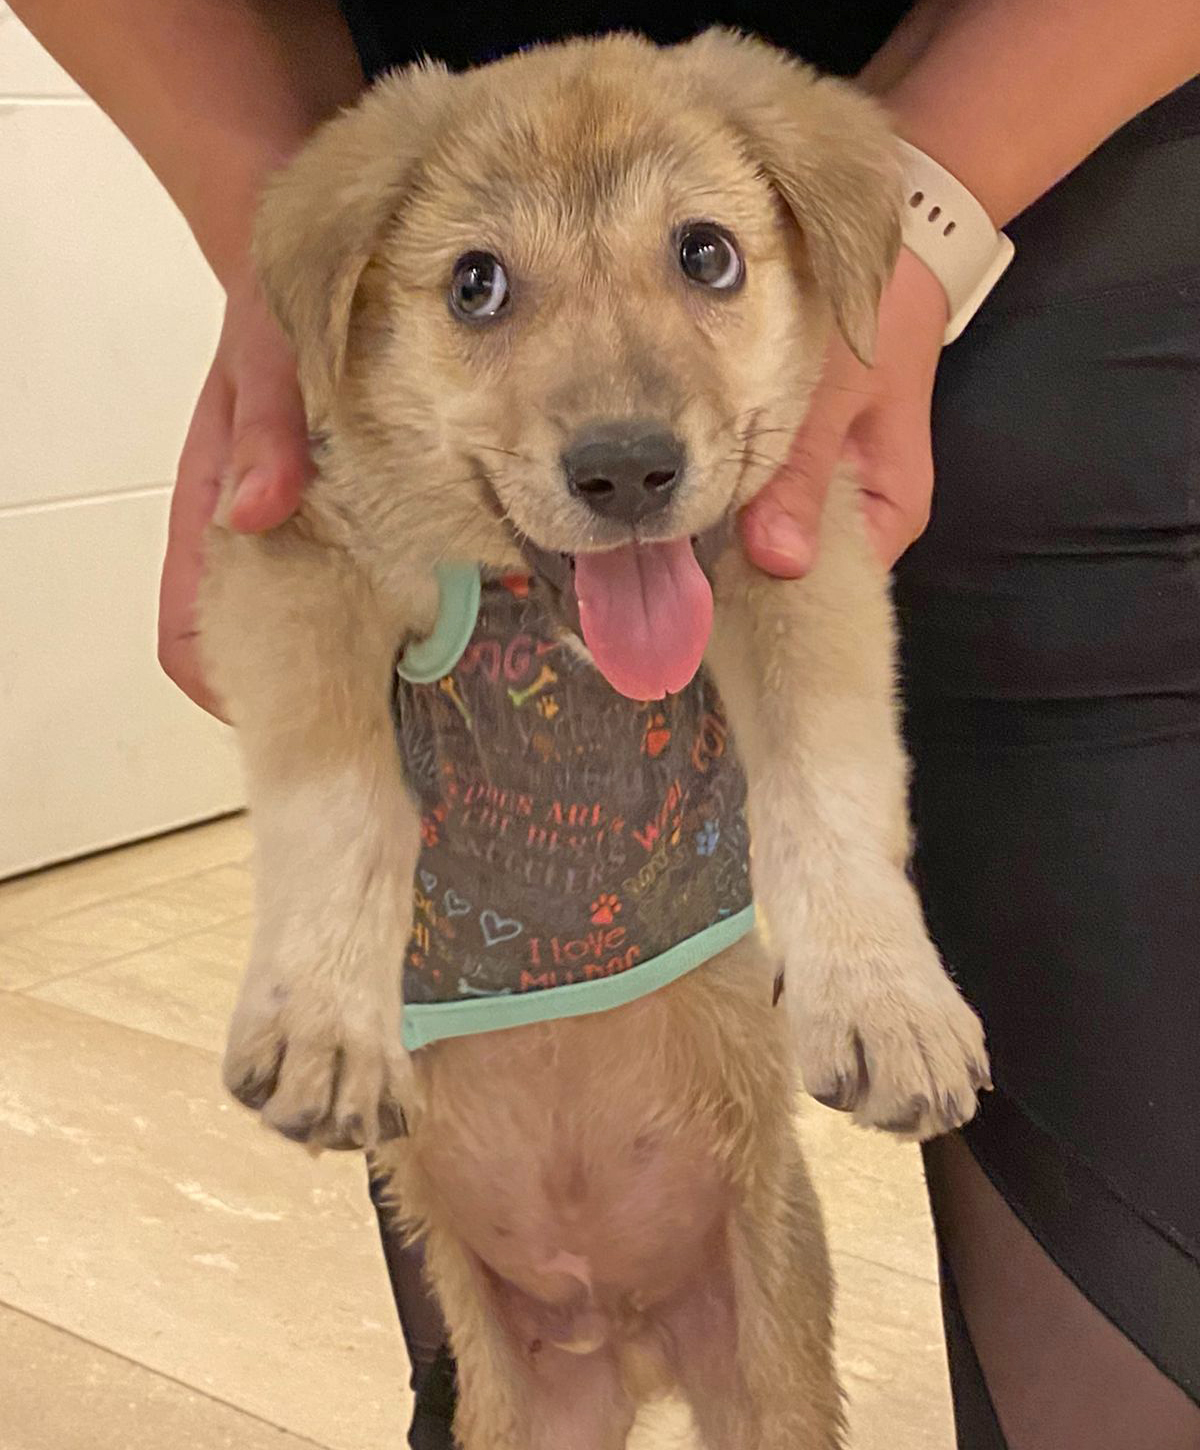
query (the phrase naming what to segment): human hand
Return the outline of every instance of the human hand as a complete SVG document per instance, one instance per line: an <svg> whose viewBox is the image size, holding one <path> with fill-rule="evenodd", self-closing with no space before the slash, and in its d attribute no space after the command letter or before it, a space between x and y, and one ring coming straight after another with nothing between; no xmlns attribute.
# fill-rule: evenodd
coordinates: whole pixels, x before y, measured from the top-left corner
<svg viewBox="0 0 1200 1450"><path fill-rule="evenodd" d="M882 296L873 367L858 362L840 336L831 341L824 372L813 394L806 419L792 443L787 460L741 515L741 534L749 558L765 572L788 579L803 576L815 561L820 518L830 478L839 461L849 462L857 472L869 538L888 569L924 529L929 517L933 483L930 418L933 383L947 320L947 302L939 281L912 253L902 249L894 274Z"/></svg>
<svg viewBox="0 0 1200 1450"><path fill-rule="evenodd" d="M233 528L252 533L276 527L293 513L312 471L305 416L292 349L270 314L249 264L228 290L223 326L214 359L199 397L180 458L171 507L159 602L158 658L167 675L199 706L220 717L220 706L204 680L197 644L195 602L204 564L204 532L216 506L221 481L228 473L237 484L229 520Z"/></svg>

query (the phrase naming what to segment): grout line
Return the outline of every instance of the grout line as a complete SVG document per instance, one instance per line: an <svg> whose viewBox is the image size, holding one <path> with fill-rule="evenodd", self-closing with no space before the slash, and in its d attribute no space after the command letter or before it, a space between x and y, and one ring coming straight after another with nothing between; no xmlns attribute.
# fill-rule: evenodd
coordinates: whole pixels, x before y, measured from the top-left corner
<svg viewBox="0 0 1200 1450"><path fill-rule="evenodd" d="M32 92L28 93L4 91L0 93L0 113L7 107L23 106L28 107L42 107L65 106L72 107L87 106L92 104L89 97L82 93L65 93L57 94Z"/></svg>
<svg viewBox="0 0 1200 1450"><path fill-rule="evenodd" d="M249 819L246 807L235 807L195 820L189 819L127 839L119 839L109 844L103 844L62 859L54 859L16 872L0 880L0 898L7 886L68 871L72 867L123 854L139 847L168 842L172 839L205 832L211 827L241 818Z"/></svg>
<svg viewBox="0 0 1200 1450"><path fill-rule="evenodd" d="M172 887L186 880L198 879L209 874L232 867L243 870L250 870L247 858L217 862L197 870L185 870L179 874L146 881L133 889L117 891L14 928L0 930L0 944L31 931L41 931L80 913L104 906L115 906L159 889ZM243 912L224 917L221 921L252 913ZM189 937L205 927L179 934ZM0 900L3 895L3 886L0 882Z"/></svg>
<svg viewBox="0 0 1200 1450"><path fill-rule="evenodd" d="M835 1263L838 1258L850 1259L870 1265L905 1280L912 1280L938 1287L939 1280L936 1274L930 1275L898 1267L871 1256L844 1249L831 1247L830 1254Z"/></svg>
<svg viewBox="0 0 1200 1450"><path fill-rule="evenodd" d="M231 924L249 920L253 912L231 914L192 930L139 946L113 956L106 957L78 968L13 989L14 994L32 996L41 989L83 975L101 968L117 965L145 952L152 952L190 940L195 937ZM108 898L107 904L117 903L126 897ZM135 896L142 893L130 893ZM62 920L61 916L54 921Z"/></svg>
<svg viewBox="0 0 1200 1450"><path fill-rule="evenodd" d="M102 1024L119 1032L126 1032L160 1043L165 1043L176 1049L202 1056L212 1063L220 1064L221 1052L210 1048L205 1048L179 1038L166 1036L153 1030L103 1016L77 1006L37 997L25 989L0 989L0 997L9 996L22 999L34 1005L58 1013L87 1018L90 1022Z"/></svg>
<svg viewBox="0 0 1200 1450"><path fill-rule="evenodd" d="M0 519L44 514L85 504L103 504L121 500L134 500L168 494L173 486L169 481L159 483L145 484L133 484L97 492L88 491L58 495L48 499L33 499L3 504L0 508Z"/></svg>
<svg viewBox="0 0 1200 1450"><path fill-rule="evenodd" d="M76 914L102 906L118 904L161 887L168 887L187 879L198 878L215 871L232 867L248 870L250 857L216 862L199 870L183 870L178 874L147 880L137 887L104 895L46 917L9 929L0 930L0 944L28 931L39 931ZM73 863L65 863L61 866L45 868L46 875L55 870L67 870ZM0 881L0 903L3 899L4 883ZM182 935L190 936L197 933L189 932ZM232 920L232 916L221 920Z"/></svg>
<svg viewBox="0 0 1200 1450"><path fill-rule="evenodd" d="M0 900L4 895L6 888L42 878L49 878L59 873L67 874L74 867L109 857L115 857L139 848L206 831L208 828L240 818L249 819L246 807L234 807L197 820L188 819L147 831L134 837L99 845L63 859L52 859L19 871L0 879ZM145 883L152 886L179 879L179 875L174 874ZM217 861L213 865L246 864L250 852L240 861Z"/></svg>
<svg viewBox="0 0 1200 1450"><path fill-rule="evenodd" d="M261 1425L289 1436L298 1443L314 1450L333 1450L323 1442L318 1442L242 1406L138 1360L43 1317L0 1299L0 1306L23 1319L50 1329L88 1347L180 1388L208 1402L229 1410Z"/></svg>

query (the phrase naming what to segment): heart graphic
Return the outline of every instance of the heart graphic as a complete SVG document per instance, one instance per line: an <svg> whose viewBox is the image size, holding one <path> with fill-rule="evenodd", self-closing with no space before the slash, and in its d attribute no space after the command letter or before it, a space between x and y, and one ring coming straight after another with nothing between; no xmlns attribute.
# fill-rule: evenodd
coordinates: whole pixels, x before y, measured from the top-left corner
<svg viewBox="0 0 1200 1450"><path fill-rule="evenodd" d="M432 873L424 869L419 872L419 878L422 885L427 893L432 893L437 885L437 877Z"/></svg>
<svg viewBox="0 0 1200 1450"><path fill-rule="evenodd" d="M649 758L657 758L665 750L671 739L671 733L669 729L659 727L650 729L646 732L644 744L645 750Z"/></svg>
<svg viewBox="0 0 1200 1450"><path fill-rule="evenodd" d="M489 948L501 943L511 940L522 932L524 924L514 919L503 918L494 909L486 908L480 914L479 921L485 944Z"/></svg>
<svg viewBox="0 0 1200 1450"><path fill-rule="evenodd" d="M467 914L471 909L471 904L457 893L453 888L448 888L444 895L444 905L447 916L453 918Z"/></svg>

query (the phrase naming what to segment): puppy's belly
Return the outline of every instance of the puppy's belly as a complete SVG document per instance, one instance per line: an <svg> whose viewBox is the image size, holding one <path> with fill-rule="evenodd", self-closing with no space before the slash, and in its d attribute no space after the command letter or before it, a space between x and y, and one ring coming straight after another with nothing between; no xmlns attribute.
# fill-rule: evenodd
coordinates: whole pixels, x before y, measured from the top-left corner
<svg viewBox="0 0 1200 1450"><path fill-rule="evenodd" d="M493 1276L505 1312L520 1335L584 1353L622 1331L634 1332L642 1314L678 1295L703 1269L720 1243L730 1198L728 1096L716 1040L695 1029L704 1016L688 1009L704 988L701 971L685 982L614 1012L437 1044L420 1054L419 1069L426 1078L428 1108L412 1143L437 1216L473 1249Z"/></svg>

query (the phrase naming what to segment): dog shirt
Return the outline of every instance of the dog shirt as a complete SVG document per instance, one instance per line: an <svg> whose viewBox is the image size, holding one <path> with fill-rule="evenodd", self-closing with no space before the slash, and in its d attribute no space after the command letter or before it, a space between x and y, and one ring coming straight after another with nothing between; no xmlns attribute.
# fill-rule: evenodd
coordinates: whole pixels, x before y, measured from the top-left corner
<svg viewBox="0 0 1200 1450"><path fill-rule="evenodd" d="M537 576L483 580L477 567L439 565L440 614L431 636L403 650L396 667L394 718L403 767L420 812L421 845L414 881L414 919L404 961L404 1042L410 1051L444 1038L605 1010L642 997L697 967L749 931L753 925L744 783L715 687L703 669L681 693L647 704L619 695L553 620L553 587Z"/></svg>

